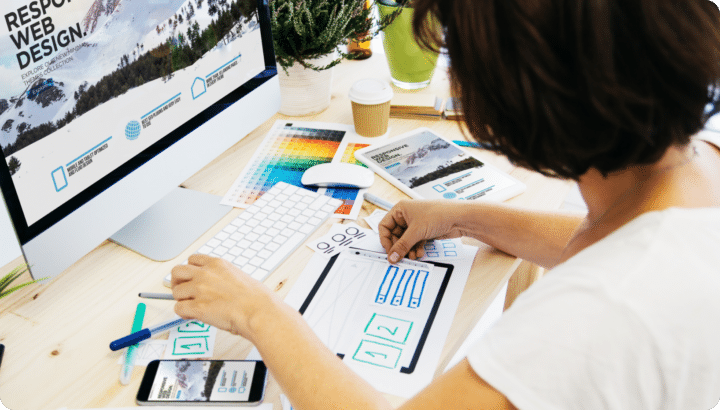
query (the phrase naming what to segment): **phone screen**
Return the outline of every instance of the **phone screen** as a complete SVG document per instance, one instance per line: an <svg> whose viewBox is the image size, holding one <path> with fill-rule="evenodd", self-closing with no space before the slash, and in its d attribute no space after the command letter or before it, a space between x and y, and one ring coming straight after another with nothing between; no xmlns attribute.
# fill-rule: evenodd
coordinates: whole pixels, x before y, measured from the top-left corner
<svg viewBox="0 0 720 410"><path fill-rule="evenodd" d="M145 379L137 400L156 403L165 402L245 402L258 401L262 396L262 388L264 387L265 371L263 363L254 361L228 361L216 360L210 361L172 360L152 362L148 369L148 373L155 371L151 382ZM256 376L263 379L254 384ZM258 372L257 366L262 366L262 371ZM258 395L258 383L260 395ZM146 390L149 384L149 392Z"/></svg>

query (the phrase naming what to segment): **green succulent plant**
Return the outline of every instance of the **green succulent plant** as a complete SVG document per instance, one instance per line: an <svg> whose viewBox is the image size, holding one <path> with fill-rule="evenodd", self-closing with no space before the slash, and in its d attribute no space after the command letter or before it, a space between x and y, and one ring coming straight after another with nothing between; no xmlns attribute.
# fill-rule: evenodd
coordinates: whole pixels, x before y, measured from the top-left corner
<svg viewBox="0 0 720 410"><path fill-rule="evenodd" d="M38 279L11 287L12 283L20 277L24 273L28 270L28 264L22 264L13 269L13 270L4 276L0 281L0 299L24 287L37 282L44 280L49 278L42 278Z"/></svg>
<svg viewBox="0 0 720 410"><path fill-rule="evenodd" d="M275 53L278 64L286 71L296 62L307 68L318 71L331 68L344 59L353 59L354 56L343 51L341 47L352 41L369 41L392 22L401 10L378 20L374 19L371 10L364 8L365 0L269 0L269 6ZM316 67L307 61L336 52L338 57L326 66Z"/></svg>

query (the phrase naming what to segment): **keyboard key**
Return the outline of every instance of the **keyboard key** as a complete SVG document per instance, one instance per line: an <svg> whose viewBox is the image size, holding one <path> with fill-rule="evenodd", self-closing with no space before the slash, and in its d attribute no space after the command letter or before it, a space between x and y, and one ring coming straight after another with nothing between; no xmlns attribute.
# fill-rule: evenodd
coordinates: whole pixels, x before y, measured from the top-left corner
<svg viewBox="0 0 720 410"><path fill-rule="evenodd" d="M295 222L297 223L304 224L309 218L306 216L302 215L295 217Z"/></svg>
<svg viewBox="0 0 720 410"><path fill-rule="evenodd" d="M247 222L247 226L254 227L260 224L260 221L256 219L252 219L248 221Z"/></svg>
<svg viewBox="0 0 720 410"><path fill-rule="evenodd" d="M277 197L275 199L282 202L287 200L288 198L288 196L283 194L279 194L281 195L277 195Z"/></svg>
<svg viewBox="0 0 720 410"><path fill-rule="evenodd" d="M225 240L221 245L229 249L235 246L237 242L231 239L227 239L229 240Z"/></svg>
<svg viewBox="0 0 720 410"><path fill-rule="evenodd" d="M279 244L283 244L287 239L287 237L280 235L279 235L274 238L273 237L273 242L275 242Z"/></svg>
<svg viewBox="0 0 720 410"><path fill-rule="evenodd" d="M250 249L257 251L261 250L264 246L264 244L259 242L255 242L251 244L249 248Z"/></svg>
<svg viewBox="0 0 720 410"><path fill-rule="evenodd" d="M264 250L259 251L257 255L257 257L261 258L264 260L271 256L273 252L267 249L262 249Z"/></svg>
<svg viewBox="0 0 720 410"><path fill-rule="evenodd" d="M217 239L213 238L207 242L207 245L212 248L214 248L221 244L221 241Z"/></svg>
<svg viewBox="0 0 720 410"><path fill-rule="evenodd" d="M297 247L306 237L306 235L301 233L296 233L282 244L280 248L269 258L260 266L261 268L269 271L273 271L275 267L281 263L285 259L289 253Z"/></svg>
<svg viewBox="0 0 720 410"><path fill-rule="evenodd" d="M270 228L266 231L266 235L273 237L280 233L280 230L273 227L274 228Z"/></svg>
<svg viewBox="0 0 720 410"><path fill-rule="evenodd" d="M268 228L274 224L274 221L268 219L264 219L260 224L262 226L266 228Z"/></svg>
<svg viewBox="0 0 720 410"><path fill-rule="evenodd" d="M288 229L296 230L300 228L301 224L297 222L294 221L288 225Z"/></svg>
<svg viewBox="0 0 720 410"><path fill-rule="evenodd" d="M270 242L272 240L272 236L268 235L261 235L258 239L257 241L262 244L266 244Z"/></svg>
<svg viewBox="0 0 720 410"><path fill-rule="evenodd" d="M264 234L265 233L267 229L265 226L259 225L253 229L252 232L257 234L260 235Z"/></svg>
<svg viewBox="0 0 720 410"><path fill-rule="evenodd" d="M245 220L239 217L235 219L231 222L231 225L233 225L237 227L241 227L245 222Z"/></svg>
<svg viewBox="0 0 720 410"><path fill-rule="evenodd" d="M308 204L304 202L300 202L295 205L294 209L303 210L306 208L307 208Z"/></svg>
<svg viewBox="0 0 720 410"><path fill-rule="evenodd" d="M252 274L257 268L255 266L248 264L246 264L241 268L244 272L248 274Z"/></svg>
<svg viewBox="0 0 720 410"><path fill-rule="evenodd" d="M289 197L289 200L294 202L298 202L299 201L302 199L302 196L296 194Z"/></svg>
<svg viewBox="0 0 720 410"><path fill-rule="evenodd" d="M334 213L337 209L337 207L334 207L330 204L326 204L320 208L322 211L330 213Z"/></svg>
<svg viewBox="0 0 720 410"><path fill-rule="evenodd" d="M285 222L279 221L275 223L271 229L276 229L280 230L285 228L286 226L287 228L287 223ZM292 221L292 218L290 218L290 221Z"/></svg>
<svg viewBox="0 0 720 410"><path fill-rule="evenodd" d="M272 252L276 251L280 246L279 244L274 242L270 242L270 243L266 245L265 249L269 250Z"/></svg>
<svg viewBox="0 0 720 410"><path fill-rule="evenodd" d="M256 266L256 267L261 265L261 264L266 260L257 256L253 258L248 262L251 265Z"/></svg>
<svg viewBox="0 0 720 410"><path fill-rule="evenodd" d="M312 225L314 226L318 225L321 221L322 220L316 217L313 217L308 219L307 223Z"/></svg>
<svg viewBox="0 0 720 410"><path fill-rule="evenodd" d="M276 199L272 201L267 205L272 208L277 208L283 203Z"/></svg>
<svg viewBox="0 0 720 410"><path fill-rule="evenodd" d="M286 216L290 216L290 220L285 222L291 222L295 216L299 215L301 212L301 210L295 208L287 212Z"/></svg>
<svg viewBox="0 0 720 410"><path fill-rule="evenodd" d="M309 209L312 210L316 210L320 209L323 205L327 203L329 199L329 197L322 195L316 199L309 205Z"/></svg>
<svg viewBox="0 0 720 410"><path fill-rule="evenodd" d="M219 240L219 241L223 241L230 237L229 233L227 233L222 231L215 235L215 238Z"/></svg>
<svg viewBox="0 0 720 410"><path fill-rule="evenodd" d="M244 239L240 241L239 241L237 245L237 247L244 249L248 248L251 244L250 240Z"/></svg>
<svg viewBox="0 0 720 410"><path fill-rule="evenodd" d="M275 212L268 216L268 220L272 221L274 222L279 220L282 216L280 213Z"/></svg>
<svg viewBox="0 0 720 410"><path fill-rule="evenodd" d="M295 230L288 228L286 228L280 232L280 235L282 235L286 237L288 237L295 233Z"/></svg>
<svg viewBox="0 0 720 410"><path fill-rule="evenodd" d="M255 279L259 281L261 281L265 279L269 273L267 270L261 269L256 269L251 276Z"/></svg>
<svg viewBox="0 0 720 410"><path fill-rule="evenodd" d="M217 255L221 256L228 252L229 249L223 246L219 246L214 249L213 253L217 254Z"/></svg>
<svg viewBox="0 0 720 410"><path fill-rule="evenodd" d="M300 201L305 204L308 205L314 202L314 198L310 197L305 197Z"/></svg>
<svg viewBox="0 0 720 410"><path fill-rule="evenodd" d="M237 230L237 226L230 224L231 225L227 225L224 229L223 227L223 232L226 232L227 234L231 234L235 232Z"/></svg>
<svg viewBox="0 0 720 410"><path fill-rule="evenodd" d="M240 256L233 260L233 264L239 267L241 267L247 264L249 260L249 259L246 258L242 256Z"/></svg>
<svg viewBox="0 0 720 410"><path fill-rule="evenodd" d="M198 253L206 255L212 252L213 249L210 247L206 245L202 246L197 252Z"/></svg>
<svg viewBox="0 0 720 410"><path fill-rule="evenodd" d="M282 206L276 209L276 211L282 215L287 213L290 208L289 208Z"/></svg>
<svg viewBox="0 0 720 410"><path fill-rule="evenodd" d="M232 255L228 253L224 255L223 254L222 259L228 260L227 261L232 263L235 257L235 256Z"/></svg>
<svg viewBox="0 0 720 410"><path fill-rule="evenodd" d="M244 225L238 229L238 233L239 232L243 234L246 234L252 231L252 227L248 226L249 225Z"/></svg>
<svg viewBox="0 0 720 410"><path fill-rule="evenodd" d="M298 188L296 186L290 185L288 184L286 188L284 190L283 188L282 194L287 195L291 195L297 191L298 191Z"/></svg>
<svg viewBox="0 0 720 410"><path fill-rule="evenodd" d="M304 234L308 234L314 230L315 228L315 226L310 224L306 224L302 226L298 231Z"/></svg>
<svg viewBox="0 0 720 410"><path fill-rule="evenodd" d="M257 253L257 251L251 249L247 249L241 254L243 257L250 258L254 257Z"/></svg>
<svg viewBox="0 0 720 410"><path fill-rule="evenodd" d="M245 237L248 240L252 242L257 240L259 237L259 235L253 232L249 234Z"/></svg>
<svg viewBox="0 0 720 410"><path fill-rule="evenodd" d="M230 255L232 255L236 257L240 255L243 251L245 249L236 246L232 248L228 251L229 256Z"/></svg>
<svg viewBox="0 0 720 410"><path fill-rule="evenodd" d="M308 209L305 210L300 214L307 217L312 217L314 214L313 210L308 208ZM228 232L231 233L233 232Z"/></svg>
<svg viewBox="0 0 720 410"><path fill-rule="evenodd" d="M244 235L244 234L237 232L233 234L232 234L229 239L236 241L239 241L243 239Z"/></svg>
<svg viewBox="0 0 720 410"><path fill-rule="evenodd" d="M280 221L285 223L289 223L293 221L293 216L295 215L285 214L287 215L283 215L280 219ZM299 211L298 212L299 214Z"/></svg>

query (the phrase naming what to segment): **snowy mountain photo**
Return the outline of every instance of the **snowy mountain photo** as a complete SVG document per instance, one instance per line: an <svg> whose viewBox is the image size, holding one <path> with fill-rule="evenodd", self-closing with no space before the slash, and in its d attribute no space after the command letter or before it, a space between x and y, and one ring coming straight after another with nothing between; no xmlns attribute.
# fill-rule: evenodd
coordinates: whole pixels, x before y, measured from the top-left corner
<svg viewBox="0 0 720 410"><path fill-rule="evenodd" d="M18 151L61 129L74 120L112 99L119 98L132 89L159 79L167 81L176 72L192 65L210 51L228 45L245 34L258 28L256 4L254 0L85 0L86 11L79 23L83 31L83 37L55 55L42 65L50 68L30 78L31 82L12 95L3 95L0 87L0 145L6 158ZM18 62L11 60L4 68L18 70ZM25 71L35 68L32 63ZM2 58L0 65L10 59ZM20 82L20 72L16 76Z"/></svg>

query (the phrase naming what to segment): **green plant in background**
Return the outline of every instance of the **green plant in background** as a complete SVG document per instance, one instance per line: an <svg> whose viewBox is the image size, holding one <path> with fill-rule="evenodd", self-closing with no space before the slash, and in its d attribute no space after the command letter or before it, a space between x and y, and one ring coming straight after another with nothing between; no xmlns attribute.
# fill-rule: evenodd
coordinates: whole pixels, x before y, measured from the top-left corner
<svg viewBox="0 0 720 410"><path fill-rule="evenodd" d="M270 0L271 27L273 32L275 53L278 64L286 71L296 62L307 68L319 71L331 68L344 59L354 59L353 55L343 52L340 47L351 41L368 41L390 24L401 11L375 21L372 17L372 11L364 8L365 0ZM327 66L319 67L312 65L308 61L334 52L338 51L338 57ZM368 33L364 37L361 33Z"/></svg>
<svg viewBox="0 0 720 410"><path fill-rule="evenodd" d="M49 278L43 278L17 285L8 289L12 283L28 270L28 264L22 264L15 268L1 279L0 280L0 299L24 287L37 282L44 280Z"/></svg>

